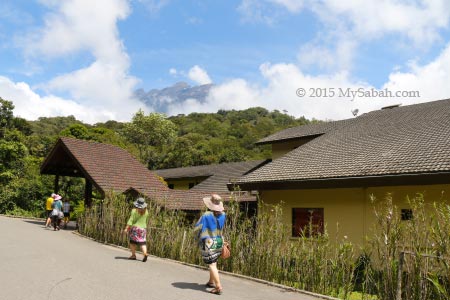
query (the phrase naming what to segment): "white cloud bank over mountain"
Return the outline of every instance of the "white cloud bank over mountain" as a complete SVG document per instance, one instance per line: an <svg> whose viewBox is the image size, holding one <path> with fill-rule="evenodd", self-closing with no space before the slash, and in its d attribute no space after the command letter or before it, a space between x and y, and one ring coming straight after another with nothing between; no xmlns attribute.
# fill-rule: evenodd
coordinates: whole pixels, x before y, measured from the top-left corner
<svg viewBox="0 0 450 300"><path fill-rule="evenodd" d="M169 107L169 113L173 114L195 112L209 112L221 109L243 109L254 106L260 106L270 109L286 110L292 115L299 116L303 115L309 118L326 119L340 119L352 117L352 110L357 109L362 113L377 109L394 104L406 105L447 98L450 96L450 86L448 82L450 75L450 46L447 46L440 56L430 63L422 66L412 65L408 72L392 72L388 80L379 90L367 83L355 81L344 72L320 76L311 76L302 72L300 68L293 64L264 64L260 67L260 71L267 83L261 86L255 85L243 79L236 79L214 86L211 90L205 102L189 99L182 103L176 103ZM296 93L299 88L306 90L304 97L299 97ZM322 96L326 93L328 97L312 97L322 92ZM350 94L355 92L355 98Z"/></svg>
<svg viewBox="0 0 450 300"><path fill-rule="evenodd" d="M439 31L449 27L450 11L450 2L443 0L422 1L372 0L365 1L351 0L325 0L319 1L273 0L257 1L247 0L242 2L239 11L273 22L277 16L268 14L267 5L274 5L296 15L306 9L312 10L323 24L323 29L315 40L299 49L299 62L268 62L260 66L260 73L265 82L257 84L242 78L233 78L215 85L205 100L191 99L176 103L168 102L167 111L171 114L198 112L214 112L220 109L243 109L254 106L261 106L270 109L287 110L291 115L322 119L338 119L352 117L351 110L356 109L365 112L395 103L410 104L450 97L450 45L446 46L434 60L425 64L412 63L402 72L393 70L380 90L387 89L393 91L419 91L420 97L403 97L399 98L367 97L312 97L313 91L341 92L362 90L369 91L374 87L352 76L351 67L360 44L387 35L394 35L418 48L440 38ZM45 17L44 25L20 40L27 59L32 60L43 56L47 59L54 59L83 52L92 55L94 62L77 70L58 76L38 86L48 94L40 95L26 83L13 81L5 77L0 77L0 96L13 101L16 107L15 114L31 120L41 116L73 115L80 120L91 123L113 119L123 121L130 120L133 113L144 105L134 98L134 90L139 79L129 74L130 60L118 33L117 22L126 18L131 14L130 2L123 0L70 0L64 1L44 0L50 11ZM200 85L212 82L207 70L196 65L184 75ZM305 67L309 64L321 64L320 68L327 71L319 75L310 75ZM306 95L298 98L296 90L304 87ZM96 22L86 22L87 18Z"/></svg>
<svg viewBox="0 0 450 300"><path fill-rule="evenodd" d="M440 39L439 30L449 29L450 13L450 2L443 0L416 1L370 0L366 1L350 0L325 0L319 1L297 0L267 0L261 1L243 0L238 9L241 13L244 21L265 22L271 25L275 23L280 11L276 9L270 9L270 5L285 9L289 13L295 14L307 9L312 10L321 21L323 29L314 40L299 49L298 62L268 63L261 65L260 70L261 74L266 81L266 85L254 85L244 79L233 79L213 87L205 103L191 99L183 103L177 103L168 110L174 114L198 111L215 111L219 109L241 109L253 106L262 106L270 109L287 110L291 115L322 119L339 119L352 117L351 110L358 109L361 113L400 103L405 105L450 97L450 86L448 82L450 75L450 44L431 62L421 65L412 62L403 72L393 71L379 90L367 83L351 76L352 65L360 44L389 35L396 35L399 39L399 43L403 42L419 49L427 48L427 44ZM307 68L312 65L323 71L321 75L308 75ZM295 92L300 88L305 89L306 96L298 97ZM329 97L312 97L314 93L327 93ZM345 97L349 91L356 93L358 97ZM404 93L395 98L397 92ZM373 91L379 92L377 96ZM334 93L334 97L329 96Z"/></svg>

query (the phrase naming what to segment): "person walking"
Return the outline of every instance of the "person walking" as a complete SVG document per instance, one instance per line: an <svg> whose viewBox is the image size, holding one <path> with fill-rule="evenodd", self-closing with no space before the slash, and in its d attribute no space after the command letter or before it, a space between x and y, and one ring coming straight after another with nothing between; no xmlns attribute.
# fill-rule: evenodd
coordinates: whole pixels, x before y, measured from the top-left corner
<svg viewBox="0 0 450 300"><path fill-rule="evenodd" d="M64 197L63 205L64 223L63 228L66 229L67 229L67 225L69 221L70 217L70 203L68 198Z"/></svg>
<svg viewBox="0 0 450 300"><path fill-rule="evenodd" d="M225 223L226 217L222 200L218 194L212 194L211 196L203 198L204 203L209 210L203 213L199 220L195 225L195 229L198 233L199 244L203 262L208 265L209 271L209 280L206 284L206 287L213 288L209 293L220 295L223 291L219 276L219 272L217 266L217 261L221 254L223 246L223 230Z"/></svg>
<svg viewBox="0 0 450 300"><path fill-rule="evenodd" d="M124 230L125 233L128 233L131 253L130 260L136 260L136 247L139 245L144 256L142 261L146 262L148 257L146 236L147 234L148 212L146 208L148 203L145 203L145 199L140 197L133 203L135 208L132 209L130 217Z"/></svg>
<svg viewBox="0 0 450 300"><path fill-rule="evenodd" d="M51 196L46 199L46 214L47 220L46 218L45 228L50 227L51 220L52 206L54 199L54 197L57 195L53 193L52 192Z"/></svg>
<svg viewBox="0 0 450 300"><path fill-rule="evenodd" d="M54 231L59 230L60 230L60 224L63 217L62 208L62 204L61 199L63 198L59 195L57 193L54 197L54 200L52 204L52 211L51 216L54 229Z"/></svg>

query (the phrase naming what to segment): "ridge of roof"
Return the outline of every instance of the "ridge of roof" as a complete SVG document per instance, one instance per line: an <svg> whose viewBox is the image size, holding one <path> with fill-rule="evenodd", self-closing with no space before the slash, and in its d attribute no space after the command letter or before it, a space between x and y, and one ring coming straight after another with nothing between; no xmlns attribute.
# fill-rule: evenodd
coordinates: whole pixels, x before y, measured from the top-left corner
<svg viewBox="0 0 450 300"><path fill-rule="evenodd" d="M285 129L275 133L256 142L255 144L261 145L265 144L269 144L278 142L282 142L288 140L302 138L306 137L319 136L325 133L336 129L340 127L351 123L355 119L343 119L345 120L332 121L310 124L302 125Z"/></svg>

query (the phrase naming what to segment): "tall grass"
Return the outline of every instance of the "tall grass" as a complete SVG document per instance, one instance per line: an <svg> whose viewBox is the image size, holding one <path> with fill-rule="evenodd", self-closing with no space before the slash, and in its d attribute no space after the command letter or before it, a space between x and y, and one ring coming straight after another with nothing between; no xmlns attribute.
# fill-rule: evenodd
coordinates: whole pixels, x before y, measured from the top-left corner
<svg viewBox="0 0 450 300"><path fill-rule="evenodd" d="M448 205L442 200L433 204L426 204L423 195L418 194L413 198L407 199L412 210L412 219L402 221L396 206L392 204L392 197L388 194L385 200L379 202L373 198L377 222L374 229L374 233L370 240L370 247L372 263L368 281L380 299L398 299L398 292L401 292L401 299L450 299L449 288L450 273L448 268L450 260L449 246L450 230L450 210ZM403 266L399 268L402 255L404 257Z"/></svg>
<svg viewBox="0 0 450 300"><path fill-rule="evenodd" d="M442 201L437 204L427 206L421 194L409 201L414 217L408 221L402 221L398 209L392 202L390 195L381 201L373 199L374 211L376 219L372 236L368 236L368 247L361 250L351 243L344 237L329 237L326 228L324 234L310 238L304 237L293 239L288 237L289 230L283 221L282 205L268 205L260 202L257 215L249 218L247 211L242 211L237 201L231 201L227 206L227 220L224 237L232 244L232 256L227 260L220 262L220 269L344 299L349 299L353 291L358 290L362 299L373 299L373 294L378 299L396 299L399 285L399 272L401 273L401 299L449 299L450 286L449 282L450 274L450 207ZM148 246L149 252L154 255L202 265L194 230L194 221L189 222L184 212L166 210L154 201L149 201ZM79 232L100 241L126 246L128 242L122 231L128 219L132 206L122 195L110 194L100 203L85 211L79 218ZM405 253L403 268L399 271L399 266L401 253Z"/></svg>
<svg viewBox="0 0 450 300"><path fill-rule="evenodd" d="M241 210L238 202L232 200L227 207L227 221L225 231L225 238L232 244L232 255L227 261L221 261L221 269L319 293L337 296L346 298L353 289L353 275L356 259L352 244L344 241L336 247L334 242L326 234L312 238L301 238L291 241L285 233L289 231L283 221L281 205L273 206L260 203L258 209L259 213L253 217L247 217L248 213ZM195 264L203 265L192 223L186 222L185 213L178 211L169 211L164 209L154 201L150 201L148 208L149 213L148 236L148 247L151 254ZM128 219L132 205L122 195L110 194L101 202L84 212L78 220L80 233L102 242L113 243L118 245L127 246L127 240L122 231Z"/></svg>

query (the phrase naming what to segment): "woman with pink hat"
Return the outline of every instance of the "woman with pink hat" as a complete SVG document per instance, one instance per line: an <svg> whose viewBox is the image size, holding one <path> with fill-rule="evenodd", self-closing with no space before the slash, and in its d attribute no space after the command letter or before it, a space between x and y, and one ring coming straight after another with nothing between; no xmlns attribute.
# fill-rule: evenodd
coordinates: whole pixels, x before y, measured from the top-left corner
<svg viewBox="0 0 450 300"><path fill-rule="evenodd" d="M54 198L54 200L52 204L52 209L53 209L51 214L52 222L55 232L57 230L60 230L60 225L62 217L63 219L62 206L62 200L61 202L62 197L60 195L56 194L53 198Z"/></svg>
<svg viewBox="0 0 450 300"><path fill-rule="evenodd" d="M216 194L212 194L211 196L203 198L203 202L209 210L204 213L196 224L194 229L198 231L199 244L203 261L208 265L210 275L209 280L206 284L207 287L212 288L211 293L219 295L222 293L222 288L217 267L217 261L221 254L223 246L223 230L225 223L226 216L224 212L224 208L222 200L220 196Z"/></svg>

